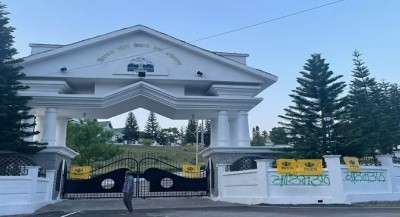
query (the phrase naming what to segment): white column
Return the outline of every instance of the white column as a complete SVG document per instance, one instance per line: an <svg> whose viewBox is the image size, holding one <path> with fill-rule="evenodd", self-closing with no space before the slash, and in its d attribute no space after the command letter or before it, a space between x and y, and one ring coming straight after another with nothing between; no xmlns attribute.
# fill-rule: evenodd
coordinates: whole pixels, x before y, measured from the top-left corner
<svg viewBox="0 0 400 217"><path fill-rule="evenodd" d="M340 162L340 155L325 155L323 156L327 165L328 172L330 181L330 186L329 186L332 198L332 203L346 203L346 196L344 190L343 180Z"/></svg>
<svg viewBox="0 0 400 217"><path fill-rule="evenodd" d="M48 143L48 146L55 146L56 138L57 112L56 108L47 108L45 112L44 125L43 129L44 128L42 137L42 141Z"/></svg>
<svg viewBox="0 0 400 217"><path fill-rule="evenodd" d="M250 147L249 125L248 122L248 113L245 111L241 111L238 113L237 128L237 136L238 146L243 147Z"/></svg>
<svg viewBox="0 0 400 217"><path fill-rule="evenodd" d="M217 169L217 180L218 192L218 196L219 198L224 197L225 192L224 176L226 166L230 164L218 164L216 165Z"/></svg>
<svg viewBox="0 0 400 217"><path fill-rule="evenodd" d="M210 147L216 147L218 143L218 120L216 119L211 119L211 139L210 143L211 141Z"/></svg>
<svg viewBox="0 0 400 217"><path fill-rule="evenodd" d="M46 201L51 201L52 199L53 192L53 188L55 180L55 176L56 170L46 170L46 178L49 182L48 181L47 192Z"/></svg>
<svg viewBox="0 0 400 217"><path fill-rule="evenodd" d="M376 157L382 164L382 166L387 168L387 180L388 190L391 194L392 193L396 192L396 186L395 182L396 178L394 174L393 160L392 156L388 155L376 155Z"/></svg>
<svg viewBox="0 0 400 217"><path fill-rule="evenodd" d="M56 144L57 146L61 146L66 147L66 140L67 122L67 118L65 117L58 117L57 119L56 136Z"/></svg>
<svg viewBox="0 0 400 217"><path fill-rule="evenodd" d="M37 193L38 180L38 176L39 166L25 166L25 167L28 171L28 172L27 176L30 178L30 182L31 182L29 186L30 186L30 190L29 199L31 204L32 204L37 201L36 195Z"/></svg>
<svg viewBox="0 0 400 217"><path fill-rule="evenodd" d="M44 117L42 116L36 116L35 123L36 121L35 130L35 131L39 131L39 134L34 135L33 137L33 141L41 141L42 138L43 128Z"/></svg>
<svg viewBox="0 0 400 217"><path fill-rule="evenodd" d="M237 117L229 119L230 130L231 142L231 146L238 146L237 137L238 139L237 128Z"/></svg>
<svg viewBox="0 0 400 217"><path fill-rule="evenodd" d="M218 115L218 146L221 147L225 147L230 146L230 130L227 111L220 111Z"/></svg>
<svg viewBox="0 0 400 217"><path fill-rule="evenodd" d="M258 202L260 203L268 203L269 185L269 181L268 168L269 170L271 163L275 160L273 159L259 159L254 161L258 162L257 163L257 174L258 178L259 190L258 192L261 199L262 200Z"/></svg>

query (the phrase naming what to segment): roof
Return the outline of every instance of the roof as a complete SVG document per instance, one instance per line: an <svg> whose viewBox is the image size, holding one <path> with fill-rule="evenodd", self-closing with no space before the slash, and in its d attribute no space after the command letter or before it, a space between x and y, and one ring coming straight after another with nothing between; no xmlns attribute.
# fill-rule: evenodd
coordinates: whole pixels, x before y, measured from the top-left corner
<svg viewBox="0 0 400 217"><path fill-rule="evenodd" d="M113 129L112 125L110 121L100 121L102 122L98 122L100 126L104 127L102 128L111 127L109 128Z"/></svg>
<svg viewBox="0 0 400 217"><path fill-rule="evenodd" d="M50 50L41 52L28 56L24 58L24 64L28 64L31 62L41 61L43 59L54 55L58 55L64 53L87 46L91 44L102 42L109 40L113 38L124 36L136 32L144 32L148 34L174 44L173 47L181 47L192 50L192 51L202 55L207 56L213 59L256 75L266 80L275 82L277 80L277 76L264 71L253 68L243 64L237 62L221 55L228 55L229 53L219 53L210 51L196 46L163 33L142 25L136 25L131 27L125 28L108 33L100 35L63 46L61 45L51 45L56 48ZM237 54L231 53L229 55L234 55L244 56L247 54ZM172 47L168 47L167 49Z"/></svg>

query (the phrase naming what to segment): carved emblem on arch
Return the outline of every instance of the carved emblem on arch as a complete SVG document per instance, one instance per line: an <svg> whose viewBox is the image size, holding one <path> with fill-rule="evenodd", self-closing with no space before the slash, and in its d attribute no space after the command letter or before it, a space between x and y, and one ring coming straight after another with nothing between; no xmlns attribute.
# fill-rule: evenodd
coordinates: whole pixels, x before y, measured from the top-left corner
<svg viewBox="0 0 400 217"><path fill-rule="evenodd" d="M145 58L143 58L139 57L141 58L136 58L130 61L128 65L127 66L127 71L138 72L154 72L154 65L152 62Z"/></svg>

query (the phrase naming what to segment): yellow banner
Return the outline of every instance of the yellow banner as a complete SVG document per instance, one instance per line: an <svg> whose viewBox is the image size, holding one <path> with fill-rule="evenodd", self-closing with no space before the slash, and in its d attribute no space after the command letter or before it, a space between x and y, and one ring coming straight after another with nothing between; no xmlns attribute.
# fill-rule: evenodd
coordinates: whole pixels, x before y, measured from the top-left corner
<svg viewBox="0 0 400 217"><path fill-rule="evenodd" d="M343 159L346 165L349 172L361 172L362 170L361 166L359 164L358 158L354 157L343 157Z"/></svg>
<svg viewBox="0 0 400 217"><path fill-rule="evenodd" d="M91 166L72 166L70 169L70 178L73 179L89 179L90 172L91 170Z"/></svg>
<svg viewBox="0 0 400 217"><path fill-rule="evenodd" d="M182 165L183 175L184 177L193 178L200 178L200 166L185 164Z"/></svg>
<svg viewBox="0 0 400 217"><path fill-rule="evenodd" d="M297 160L298 168L298 174L301 175L322 175L323 173L322 159L300 159L302 160Z"/></svg>
<svg viewBox="0 0 400 217"><path fill-rule="evenodd" d="M277 170L278 174L296 174L297 170L297 164L296 160L292 159L278 159L276 160Z"/></svg>

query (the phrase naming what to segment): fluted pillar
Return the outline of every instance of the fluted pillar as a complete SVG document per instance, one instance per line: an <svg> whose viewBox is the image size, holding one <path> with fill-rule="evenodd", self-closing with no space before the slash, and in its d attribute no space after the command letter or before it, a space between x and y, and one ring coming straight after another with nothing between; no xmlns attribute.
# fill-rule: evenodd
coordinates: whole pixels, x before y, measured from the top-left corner
<svg viewBox="0 0 400 217"><path fill-rule="evenodd" d="M59 146L66 146L66 141L67 123L67 118L65 117L58 117L57 120L56 137L56 145Z"/></svg>
<svg viewBox="0 0 400 217"><path fill-rule="evenodd" d="M228 115L227 111L220 111L218 115L218 146L221 147L226 147L230 146L230 128L229 124Z"/></svg>
<svg viewBox="0 0 400 217"><path fill-rule="evenodd" d="M56 139L57 113L57 109L55 108L47 108L45 112L44 122L44 126L42 138L42 141L48 143L48 146L55 146Z"/></svg>
<svg viewBox="0 0 400 217"><path fill-rule="evenodd" d="M230 118L229 120L230 130L231 142L231 146L238 146L237 140L238 136L237 129L238 131L237 127L238 129L237 122L237 117L233 117L235 118Z"/></svg>
<svg viewBox="0 0 400 217"><path fill-rule="evenodd" d="M241 111L238 113L237 126L237 142L238 146L243 147L250 147L249 125L248 122L248 113L245 111Z"/></svg>

